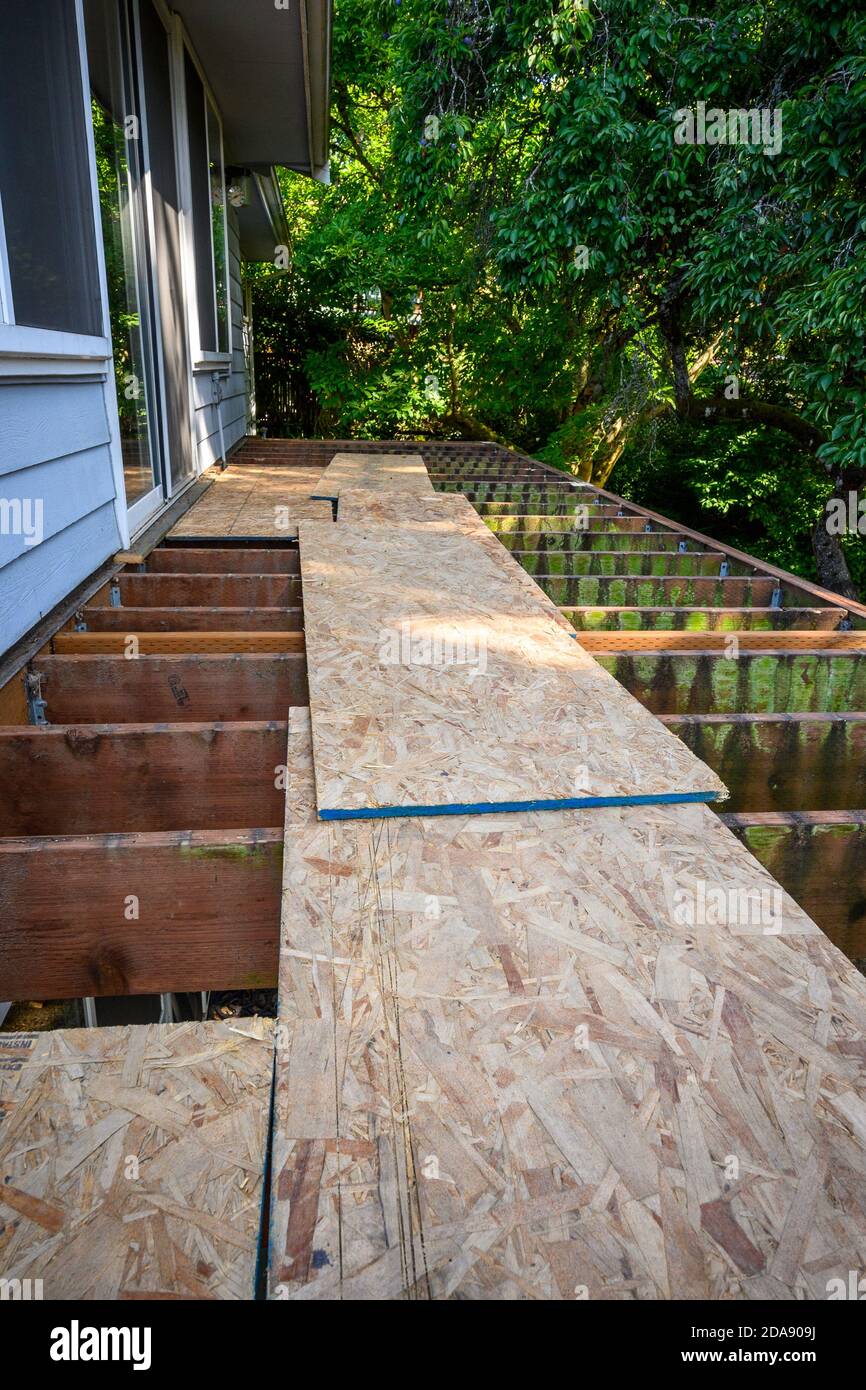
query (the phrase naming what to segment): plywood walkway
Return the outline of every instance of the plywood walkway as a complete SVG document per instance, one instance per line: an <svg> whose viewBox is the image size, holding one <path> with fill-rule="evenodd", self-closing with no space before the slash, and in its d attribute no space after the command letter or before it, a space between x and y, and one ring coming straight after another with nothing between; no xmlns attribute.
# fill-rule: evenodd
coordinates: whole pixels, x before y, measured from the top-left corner
<svg viewBox="0 0 866 1390"><path fill-rule="evenodd" d="M315 473L310 467L245 463L232 465L217 475L204 496L183 516L170 533L172 538L213 536L230 537L292 538L297 535L298 521L303 518L328 519L332 516L329 503L311 500L310 492Z"/></svg>
<svg viewBox="0 0 866 1390"><path fill-rule="evenodd" d="M385 1299L756 1299L825 1298L827 1282L866 1260L866 982L705 806L666 806L333 824L316 820L307 711L291 711L273 1183L270 1290L274 1297Z"/></svg>
<svg viewBox="0 0 866 1390"><path fill-rule="evenodd" d="M260 1234L262 1187L272 1075L273 1023L253 1018L220 1023L90 1029L31 1034L0 1034L0 1274L5 1279L42 1280L44 1299L253 1298Z"/></svg>
<svg viewBox="0 0 866 1390"><path fill-rule="evenodd" d="M458 493L413 494L409 497L403 492L385 489L379 491L352 489L343 492L340 499L338 518L341 524L356 526L370 523L400 527L409 519L415 525L422 525L431 532L449 535L460 534L472 539L483 549L510 584L520 587L524 599L530 599L536 608L540 608L573 638L574 626L559 607L551 600L491 531L466 497Z"/></svg>
<svg viewBox="0 0 866 1390"><path fill-rule="evenodd" d="M299 531L318 803L322 817L376 816L691 799L710 799L724 792L723 784L568 636L527 578L508 559L498 564L464 525L414 520L410 503L399 526L339 520L336 525L302 521Z"/></svg>
<svg viewBox="0 0 866 1390"><path fill-rule="evenodd" d="M312 497L338 501L343 491L350 488L381 489L416 493L420 495L433 493L433 486L422 457L417 454L379 453L350 453L342 452L335 455L312 489Z"/></svg>

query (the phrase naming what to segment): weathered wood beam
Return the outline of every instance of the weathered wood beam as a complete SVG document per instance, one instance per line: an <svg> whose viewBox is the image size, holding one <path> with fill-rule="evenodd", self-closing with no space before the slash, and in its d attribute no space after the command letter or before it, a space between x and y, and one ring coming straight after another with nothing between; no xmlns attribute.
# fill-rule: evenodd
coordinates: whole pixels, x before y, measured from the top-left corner
<svg viewBox="0 0 866 1390"><path fill-rule="evenodd" d="M268 573L299 574L299 553L297 549L281 548L205 548L173 546L152 551L146 562L146 571L152 573L241 573L264 574Z"/></svg>
<svg viewBox="0 0 866 1390"><path fill-rule="evenodd" d="M584 606L563 609L578 633L581 643L587 633L634 632L638 631L650 634L667 631L689 631L699 635L708 631L733 632L749 630L771 632L788 629L834 630L845 616L845 610L836 608L702 607L622 607Z"/></svg>
<svg viewBox="0 0 866 1390"><path fill-rule="evenodd" d="M546 579L579 576L682 576L719 578L724 556L717 552L637 551L609 551L574 549L569 550L544 548L530 552L509 548L512 556L540 584ZM745 567L731 572L739 575Z"/></svg>
<svg viewBox="0 0 866 1390"><path fill-rule="evenodd" d="M168 653L226 653L303 652L305 635L300 631L241 631L219 630L191 631L136 631L132 629L125 632L65 632L57 635L53 643L55 653L71 655L100 654L125 654L131 640L135 641L137 651L144 655Z"/></svg>
<svg viewBox="0 0 866 1390"><path fill-rule="evenodd" d="M170 606L255 607L296 606L300 601L300 581L296 576L210 573L162 574L121 574L118 581L122 606Z"/></svg>
<svg viewBox="0 0 866 1390"><path fill-rule="evenodd" d="M284 793L277 785L277 772L285 762L287 723L262 721L253 723L101 724L0 729L0 836L43 836L144 831L232 829L258 825L280 827L284 812Z"/></svg>
<svg viewBox="0 0 866 1390"><path fill-rule="evenodd" d="M114 608L103 606L83 609L83 617L87 630L93 632L147 632L270 631L283 632L300 631L303 627L303 611L301 607L237 608L188 607L182 608L132 607Z"/></svg>
<svg viewBox="0 0 866 1390"><path fill-rule="evenodd" d="M866 710L866 656L858 652L825 652L819 651L757 652L744 650L735 658L727 659L720 652L598 653L595 658L655 714L743 713L752 710L762 713L820 711L832 712Z"/></svg>
<svg viewBox="0 0 866 1390"><path fill-rule="evenodd" d="M228 830L0 840L0 997L13 1000L271 987L276 983L282 859L282 829Z"/></svg>
<svg viewBox="0 0 866 1390"><path fill-rule="evenodd" d="M866 810L749 814L724 814L723 821L850 959L866 959Z"/></svg>
<svg viewBox="0 0 866 1390"><path fill-rule="evenodd" d="M268 720L283 717L290 706L307 704L306 658L301 653L278 655L190 655L144 656L132 661L120 656L41 656L32 669L42 677L42 693L47 702L47 719L54 724L110 723L139 723L144 712L153 720L191 722Z"/></svg>
<svg viewBox="0 0 866 1390"><path fill-rule="evenodd" d="M795 714L718 714L661 716L662 721L719 775L731 793L724 810L734 812L796 811L806 801L813 811L841 810L866 806L866 712L837 713L804 712Z"/></svg>
<svg viewBox="0 0 866 1390"><path fill-rule="evenodd" d="M708 553L690 546L681 551L676 537L662 532L638 532L626 533L542 527L535 531L493 531L497 538L508 550L531 550L564 551L574 553L593 551L632 553L645 551L656 552L665 551L687 557L697 557Z"/></svg>
<svg viewBox="0 0 866 1390"><path fill-rule="evenodd" d="M645 529L645 522L641 516L630 516L614 505L585 501L579 494L568 491L556 496L539 496L535 501L540 504L534 508L526 506L524 499L512 500L501 498L482 500L472 499L476 509L483 518L518 515L574 515L579 512L589 518L600 523L607 517L612 523L609 527L599 524L598 529L605 529L629 531Z"/></svg>
<svg viewBox="0 0 866 1390"><path fill-rule="evenodd" d="M533 576L553 602L562 608L607 606L669 609L680 607L770 607L775 586L772 579L740 577L723 579L698 575L639 575L619 574L563 576L552 574L548 576Z"/></svg>
<svg viewBox="0 0 866 1390"><path fill-rule="evenodd" d="M847 608L861 620L866 620L866 604L855 603L811 582L803 580L776 566L764 561L758 561L761 572L773 577L783 585L796 584L806 593L810 595L810 602L825 605L838 603ZM681 526L679 531L695 543L720 549L733 560L743 563L756 563L754 557L717 541L692 528ZM637 507L642 515L652 524L674 525L669 519L645 507ZM622 499L604 489L595 489L599 499L620 503Z"/></svg>
<svg viewBox="0 0 866 1390"><path fill-rule="evenodd" d="M541 512L532 514L522 513L487 516L484 523L496 534L547 532L587 530L600 534L618 535L629 537L642 534L653 535L678 542L682 538L679 532L670 527L648 526L642 518L619 518L589 517L587 527L577 527L571 514ZM691 550L705 550L705 546L690 545Z"/></svg>
<svg viewBox="0 0 866 1390"><path fill-rule="evenodd" d="M21 671L0 688L0 723L7 725L26 725L28 721L28 709L25 688L25 672Z"/></svg>
<svg viewBox="0 0 866 1390"><path fill-rule="evenodd" d="M833 651L853 650L866 654L866 631L784 630L692 631L656 629L647 631L617 630L584 631L579 634L581 645L590 652L611 652L626 651L662 653L668 651L710 651L725 654L734 641L744 650L777 652L790 650Z"/></svg>

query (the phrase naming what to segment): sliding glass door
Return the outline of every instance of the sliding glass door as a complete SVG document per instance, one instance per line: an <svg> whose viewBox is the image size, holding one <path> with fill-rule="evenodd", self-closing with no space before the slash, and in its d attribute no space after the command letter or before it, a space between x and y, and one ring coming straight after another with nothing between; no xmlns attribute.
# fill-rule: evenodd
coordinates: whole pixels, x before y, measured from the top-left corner
<svg viewBox="0 0 866 1390"><path fill-rule="evenodd" d="M141 117L133 55L135 50L126 0L84 0L84 7L100 209L105 256L114 368L124 480L132 534L157 511L165 499L160 432L159 380L154 305L151 287L144 196L144 166Z"/></svg>
<svg viewBox="0 0 866 1390"><path fill-rule="evenodd" d="M187 322L187 291L184 279L181 249L181 198L175 147L174 100L171 77L172 65L169 36L151 0L139 0L138 9L142 83L147 119L146 142L149 174L156 283L160 308L160 339L166 419L167 480L172 493L194 475L194 461L189 340Z"/></svg>

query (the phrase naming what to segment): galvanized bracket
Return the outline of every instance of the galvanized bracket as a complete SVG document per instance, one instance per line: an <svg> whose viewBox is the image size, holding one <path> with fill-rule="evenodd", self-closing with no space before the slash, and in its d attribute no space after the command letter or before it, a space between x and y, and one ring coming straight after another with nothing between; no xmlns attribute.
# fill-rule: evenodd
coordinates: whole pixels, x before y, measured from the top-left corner
<svg viewBox="0 0 866 1390"><path fill-rule="evenodd" d="M772 592L770 607L774 609L782 609L782 591L781 587L777 585Z"/></svg>
<svg viewBox="0 0 866 1390"><path fill-rule="evenodd" d="M678 553L687 553L687 542L685 539L681 539L678 543Z"/></svg>
<svg viewBox="0 0 866 1390"><path fill-rule="evenodd" d="M80 609L75 612L73 620L74 627L74 631L79 632L85 632L89 630L84 611Z"/></svg>
<svg viewBox="0 0 866 1390"><path fill-rule="evenodd" d="M730 573L730 562L725 558L720 565L719 577L723 579L729 577Z"/></svg>
<svg viewBox="0 0 866 1390"><path fill-rule="evenodd" d="M32 725L43 725L47 724L46 712L47 702L42 696L42 675L38 673L27 673L25 680L25 691L28 714L28 722Z"/></svg>
<svg viewBox="0 0 866 1390"><path fill-rule="evenodd" d="M122 606L121 601L121 596L119 582L116 578L110 581L109 594L109 603L111 607L118 608Z"/></svg>

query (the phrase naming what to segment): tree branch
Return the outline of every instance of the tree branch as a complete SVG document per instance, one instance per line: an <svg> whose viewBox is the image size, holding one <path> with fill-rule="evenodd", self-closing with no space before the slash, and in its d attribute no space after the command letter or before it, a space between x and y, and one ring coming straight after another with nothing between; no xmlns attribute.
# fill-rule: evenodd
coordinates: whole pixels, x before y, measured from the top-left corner
<svg viewBox="0 0 866 1390"><path fill-rule="evenodd" d="M748 397L733 399L725 397L697 397L690 395L686 400L678 402L678 412L686 418L707 423L717 423L721 421L753 421L783 430L814 454L826 438L822 431L795 412L786 407Z"/></svg>

